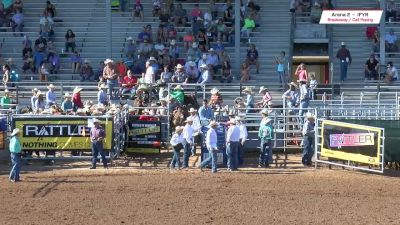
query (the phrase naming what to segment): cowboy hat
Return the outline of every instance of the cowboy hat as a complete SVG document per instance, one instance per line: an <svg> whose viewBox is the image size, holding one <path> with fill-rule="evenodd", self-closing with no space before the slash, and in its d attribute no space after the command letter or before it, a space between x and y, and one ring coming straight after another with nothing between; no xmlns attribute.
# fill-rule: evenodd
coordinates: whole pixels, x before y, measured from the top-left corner
<svg viewBox="0 0 400 225"><path fill-rule="evenodd" d="M74 88L73 93L73 94L78 93L83 90L81 89L83 88L81 88L77 86L77 87Z"/></svg>
<svg viewBox="0 0 400 225"><path fill-rule="evenodd" d="M182 86L181 85L177 85L174 89L175 90L183 90Z"/></svg>
<svg viewBox="0 0 400 225"><path fill-rule="evenodd" d="M267 124L271 122L273 120L270 118L264 118L263 121L263 123Z"/></svg>
<svg viewBox="0 0 400 225"><path fill-rule="evenodd" d="M264 87L265 86L261 86L259 90L259 93L262 93L264 91L268 91L268 88Z"/></svg>
<svg viewBox="0 0 400 225"><path fill-rule="evenodd" d="M92 123L100 123L101 121L96 118L93 118L92 121Z"/></svg>
<svg viewBox="0 0 400 225"><path fill-rule="evenodd" d="M9 93L11 92L7 89L5 89L4 91L5 93Z"/></svg>
<svg viewBox="0 0 400 225"><path fill-rule="evenodd" d="M191 113L195 112L194 113L198 111L193 108L189 108L191 109L187 112Z"/></svg>
<svg viewBox="0 0 400 225"><path fill-rule="evenodd" d="M36 96L39 96L44 94L39 90L36 94Z"/></svg>
<svg viewBox="0 0 400 225"><path fill-rule="evenodd" d="M107 89L107 87L104 83L100 85L99 88L100 89Z"/></svg>
<svg viewBox="0 0 400 225"><path fill-rule="evenodd" d="M177 64L176 68L178 69L182 69L184 67L180 64Z"/></svg>
<svg viewBox="0 0 400 225"><path fill-rule="evenodd" d="M235 119L237 122L242 121L243 121L244 118L240 116L236 116Z"/></svg>
<svg viewBox="0 0 400 225"><path fill-rule="evenodd" d="M260 113L264 115L268 115L268 110L264 108Z"/></svg>
<svg viewBox="0 0 400 225"><path fill-rule="evenodd" d="M246 87L243 91L243 92L248 93L252 93L252 89L250 87Z"/></svg>
<svg viewBox="0 0 400 225"><path fill-rule="evenodd" d="M268 101L267 105L270 106L272 106L273 105L272 101Z"/></svg>
<svg viewBox="0 0 400 225"><path fill-rule="evenodd" d="M64 98L71 98L71 96L67 91L64 95Z"/></svg>
<svg viewBox="0 0 400 225"><path fill-rule="evenodd" d="M212 47L211 49L210 47L209 52L214 52L215 51Z"/></svg>
<svg viewBox="0 0 400 225"><path fill-rule="evenodd" d="M176 44L176 40L174 39L170 41L172 42L169 44L174 45Z"/></svg>
<svg viewBox="0 0 400 225"><path fill-rule="evenodd" d="M209 127L213 127L218 125L216 121L211 121L209 125L211 126Z"/></svg>
<svg viewBox="0 0 400 225"><path fill-rule="evenodd" d="M305 116L307 117L305 118L315 118L315 115L310 112L307 112Z"/></svg>
<svg viewBox="0 0 400 225"><path fill-rule="evenodd" d="M132 41L134 39L130 36L125 40L130 41Z"/></svg>
<svg viewBox="0 0 400 225"><path fill-rule="evenodd" d="M341 42L341 46L345 46L346 45L345 42Z"/></svg>
<svg viewBox="0 0 400 225"><path fill-rule="evenodd" d="M188 117L184 122L186 123L191 122L193 122L192 118Z"/></svg>
<svg viewBox="0 0 400 225"><path fill-rule="evenodd" d="M176 134L177 133L183 131L184 128L181 126L177 126L175 129Z"/></svg>
<svg viewBox="0 0 400 225"><path fill-rule="evenodd" d="M298 85L296 83L292 82L289 83L290 86L294 86L294 87L298 88Z"/></svg>
<svg viewBox="0 0 400 225"><path fill-rule="evenodd" d="M148 89L147 85L143 84L140 84L137 90L140 91L144 91L148 90Z"/></svg>
<svg viewBox="0 0 400 225"><path fill-rule="evenodd" d="M156 61L156 58L152 56L149 58L149 61Z"/></svg>
<svg viewBox="0 0 400 225"><path fill-rule="evenodd" d="M208 69L208 68L207 64L201 64L200 67L202 69Z"/></svg>
<svg viewBox="0 0 400 225"><path fill-rule="evenodd" d="M47 86L48 89L52 89L56 87L52 84L51 84Z"/></svg>
<svg viewBox="0 0 400 225"><path fill-rule="evenodd" d="M217 88L213 88L213 90L212 88L210 92L211 94L215 94L219 93L219 90Z"/></svg>
<svg viewBox="0 0 400 225"><path fill-rule="evenodd" d="M15 128L15 130L14 128L11 134L11 136L14 136L20 133L20 129L19 128Z"/></svg>
<svg viewBox="0 0 400 225"><path fill-rule="evenodd" d="M36 88L32 89L32 92L38 92L38 90L39 89Z"/></svg>
<svg viewBox="0 0 400 225"><path fill-rule="evenodd" d="M114 63L114 61L108 58L104 61L104 64L113 63Z"/></svg>

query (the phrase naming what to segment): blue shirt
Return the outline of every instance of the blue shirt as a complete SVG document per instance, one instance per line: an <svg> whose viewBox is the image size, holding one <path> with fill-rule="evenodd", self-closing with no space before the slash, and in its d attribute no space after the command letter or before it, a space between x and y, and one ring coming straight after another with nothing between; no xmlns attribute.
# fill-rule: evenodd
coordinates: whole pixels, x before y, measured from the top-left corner
<svg viewBox="0 0 400 225"><path fill-rule="evenodd" d="M246 104L247 108L254 108L254 99L253 95L249 94L248 93L246 100Z"/></svg>
<svg viewBox="0 0 400 225"><path fill-rule="evenodd" d="M61 109L65 112L74 110L73 109L73 105L72 101L68 100L67 100L63 101L63 102L61 106Z"/></svg>
<svg viewBox="0 0 400 225"><path fill-rule="evenodd" d="M37 99L37 96L32 96L31 99L31 105L32 109L35 109L35 103Z"/></svg>
<svg viewBox="0 0 400 225"><path fill-rule="evenodd" d="M46 94L46 101L47 105L54 104L56 103L56 94L52 91L48 91Z"/></svg>
<svg viewBox="0 0 400 225"><path fill-rule="evenodd" d="M211 65L215 66L219 65L219 59L217 54L210 54L209 56L208 54L207 60L207 64L211 64Z"/></svg>
<svg viewBox="0 0 400 225"><path fill-rule="evenodd" d="M21 153L21 144L19 138L17 136L13 136L10 140L9 147L10 152L13 153Z"/></svg>
<svg viewBox="0 0 400 225"><path fill-rule="evenodd" d="M204 108L206 107L202 106L199 109L199 114L200 120L209 120L214 118L214 113L211 107Z"/></svg>
<svg viewBox="0 0 400 225"><path fill-rule="evenodd" d="M101 104L106 105L107 103L107 94L104 90L100 90L98 93L98 103Z"/></svg>
<svg viewBox="0 0 400 225"><path fill-rule="evenodd" d="M35 102L35 110L42 109L42 111L45 107L45 105L44 101L39 101L38 98Z"/></svg>

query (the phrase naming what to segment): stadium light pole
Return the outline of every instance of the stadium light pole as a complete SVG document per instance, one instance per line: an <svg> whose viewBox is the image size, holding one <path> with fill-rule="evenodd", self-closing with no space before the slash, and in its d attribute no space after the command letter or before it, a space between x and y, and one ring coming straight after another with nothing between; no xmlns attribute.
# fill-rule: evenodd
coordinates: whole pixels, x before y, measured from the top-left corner
<svg viewBox="0 0 400 225"><path fill-rule="evenodd" d="M240 80L240 38L240 0L235 0L235 39L234 37L235 45L235 61L234 70L237 75L238 80Z"/></svg>
<svg viewBox="0 0 400 225"><path fill-rule="evenodd" d="M106 54L108 58L112 59L112 18L111 5L111 1L109 0L105 0L106 8L105 6L106 13L105 11L106 19Z"/></svg>
<svg viewBox="0 0 400 225"><path fill-rule="evenodd" d="M379 29L380 37L380 63L381 65L385 65L386 64L385 59L385 19L386 15L385 11L386 5L386 0L381 0L380 3L380 7L382 11L382 15L381 17Z"/></svg>

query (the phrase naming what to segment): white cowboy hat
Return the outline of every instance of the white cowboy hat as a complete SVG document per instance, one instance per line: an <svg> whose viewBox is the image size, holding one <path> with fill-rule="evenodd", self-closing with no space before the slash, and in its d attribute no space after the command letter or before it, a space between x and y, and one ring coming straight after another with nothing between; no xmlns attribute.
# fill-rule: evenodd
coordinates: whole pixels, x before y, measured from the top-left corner
<svg viewBox="0 0 400 225"><path fill-rule="evenodd" d="M273 104L272 100L271 102L270 100L267 104L268 106L272 106Z"/></svg>
<svg viewBox="0 0 400 225"><path fill-rule="evenodd" d="M169 44L174 45L176 44L176 40L174 39L170 41L172 42Z"/></svg>
<svg viewBox="0 0 400 225"><path fill-rule="evenodd" d="M290 82L289 85L293 86L297 88L298 88L298 85L296 83L292 82Z"/></svg>
<svg viewBox="0 0 400 225"><path fill-rule="evenodd" d="M71 96L67 91L64 95L64 98L71 98Z"/></svg>
<svg viewBox="0 0 400 225"><path fill-rule="evenodd" d="M211 89L210 93L213 94L219 93L219 90L216 88L212 88L214 89Z"/></svg>
<svg viewBox="0 0 400 225"><path fill-rule="evenodd" d="M177 133L183 131L184 128L181 126L177 126L175 129L176 134Z"/></svg>
<svg viewBox="0 0 400 225"><path fill-rule="evenodd" d="M100 123L101 121L96 118L93 118L92 121L92 123Z"/></svg>
<svg viewBox="0 0 400 225"><path fill-rule="evenodd" d="M9 93L11 92L7 89L5 89L4 91L5 93Z"/></svg>
<svg viewBox="0 0 400 225"><path fill-rule="evenodd" d="M36 94L36 96L39 96L44 94L39 90ZM7 91L8 91L8 90L7 89Z"/></svg>
<svg viewBox="0 0 400 225"><path fill-rule="evenodd" d="M149 58L149 61L156 61L156 58L152 56Z"/></svg>
<svg viewBox="0 0 400 225"><path fill-rule="evenodd" d="M196 65L196 63L192 61L190 61L189 64L190 67L195 67Z"/></svg>
<svg viewBox="0 0 400 225"><path fill-rule="evenodd" d="M267 124L271 122L273 120L270 118L264 118L263 121L263 123Z"/></svg>
<svg viewBox="0 0 400 225"><path fill-rule="evenodd" d="M176 68L178 69L182 69L184 67L180 64L177 64Z"/></svg>
<svg viewBox="0 0 400 225"><path fill-rule="evenodd" d="M20 129L19 128L15 128L15 130L14 128L11 134L11 136L15 136L16 134L20 133Z"/></svg>
<svg viewBox="0 0 400 225"><path fill-rule="evenodd" d="M345 46L346 45L345 42L341 42L341 46Z"/></svg>
<svg viewBox="0 0 400 225"><path fill-rule="evenodd" d="M196 112L198 111L193 108L190 108L189 112L188 110L189 113Z"/></svg>
<svg viewBox="0 0 400 225"><path fill-rule="evenodd" d="M207 64L201 64L200 67L202 69L208 69L208 68Z"/></svg>
<svg viewBox="0 0 400 225"><path fill-rule="evenodd" d="M259 90L259 93L263 93L261 92L266 91L269 89L263 86L261 86Z"/></svg>
<svg viewBox="0 0 400 225"><path fill-rule="evenodd" d="M36 88L32 89L32 92L37 92L38 90L39 89Z"/></svg>
<svg viewBox="0 0 400 225"><path fill-rule="evenodd" d="M184 90L181 85L177 85L174 89L175 90Z"/></svg>
<svg viewBox="0 0 400 225"><path fill-rule="evenodd" d="M103 85L102 83L99 87L99 89L107 89L107 85L103 83Z"/></svg>
<svg viewBox="0 0 400 225"><path fill-rule="evenodd" d="M186 123L190 122L194 122L193 121L189 116L184 122Z"/></svg>
<svg viewBox="0 0 400 225"><path fill-rule="evenodd" d="M77 86L77 88L76 86L73 91L74 95L76 93L80 93L78 92L82 91L82 88L81 88Z"/></svg>
<svg viewBox="0 0 400 225"><path fill-rule="evenodd" d="M315 115L310 112L308 112L305 114L306 118L315 118Z"/></svg>
<svg viewBox="0 0 400 225"><path fill-rule="evenodd" d="M102 112L97 109L96 109L90 114L93 116L98 116L103 115L103 112Z"/></svg>
<svg viewBox="0 0 400 225"><path fill-rule="evenodd" d="M52 89L56 87L52 84L51 84L47 86L48 89Z"/></svg>
<svg viewBox="0 0 400 225"><path fill-rule="evenodd" d="M130 36L125 40L130 41L132 41L134 39Z"/></svg>
<svg viewBox="0 0 400 225"><path fill-rule="evenodd" d="M114 61L108 58L104 61L104 64L113 63L114 63Z"/></svg>
<svg viewBox="0 0 400 225"><path fill-rule="evenodd" d="M210 47L209 52L214 52L215 51L212 47L211 49Z"/></svg>
<svg viewBox="0 0 400 225"><path fill-rule="evenodd" d="M243 91L243 92L248 93L252 93L252 89L250 87L246 87Z"/></svg>

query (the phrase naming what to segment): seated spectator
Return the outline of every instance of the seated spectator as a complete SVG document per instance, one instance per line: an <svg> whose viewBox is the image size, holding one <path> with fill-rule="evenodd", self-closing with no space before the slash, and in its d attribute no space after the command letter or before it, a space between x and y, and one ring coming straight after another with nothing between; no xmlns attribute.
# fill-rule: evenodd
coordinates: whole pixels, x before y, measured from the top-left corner
<svg viewBox="0 0 400 225"><path fill-rule="evenodd" d="M168 42L168 37L167 26L165 25L159 24L156 36L158 42L158 40L163 43Z"/></svg>
<svg viewBox="0 0 400 225"><path fill-rule="evenodd" d="M372 38L372 51L374 52L378 52L380 48L380 38L379 31L377 30L375 30Z"/></svg>
<svg viewBox="0 0 400 225"><path fill-rule="evenodd" d="M181 64L177 64L176 69L176 70L173 75L172 78L172 82L175 83L186 83L188 82L188 78L186 72L185 73L184 68Z"/></svg>
<svg viewBox="0 0 400 225"><path fill-rule="evenodd" d="M188 83L197 83L197 82L199 79L199 72L196 66L196 63L192 61L188 62L189 66L190 67L186 68L186 72L188 79Z"/></svg>
<svg viewBox="0 0 400 225"><path fill-rule="evenodd" d="M207 54L203 54L202 57L198 62L198 67L199 71L201 71L201 67L202 65L206 65L207 67Z"/></svg>
<svg viewBox="0 0 400 225"><path fill-rule="evenodd" d="M144 39L144 41L143 42L139 44L139 47L138 52L141 57L145 58L149 58L151 53L153 50L154 49L153 44L152 45L148 39Z"/></svg>
<svg viewBox="0 0 400 225"><path fill-rule="evenodd" d="M195 4L193 9L191 11L191 16L193 20L193 21L197 19L198 17L202 17L202 13L203 14L200 8L199 9L199 4Z"/></svg>
<svg viewBox="0 0 400 225"><path fill-rule="evenodd" d="M220 60L221 62L226 61L228 61L230 64L231 60L231 59L228 53L224 50L219 54Z"/></svg>
<svg viewBox="0 0 400 225"><path fill-rule="evenodd" d="M14 0L13 7L13 12L17 12L18 11L22 12L23 10L23 4L22 0Z"/></svg>
<svg viewBox="0 0 400 225"><path fill-rule="evenodd" d="M170 46L169 49L169 55L171 58L173 63L177 62L176 61L179 57L180 50L178 46L176 44L176 40L171 40Z"/></svg>
<svg viewBox="0 0 400 225"><path fill-rule="evenodd" d="M213 17L210 19L215 20L218 16L218 7L215 3L215 0L210 0L208 8L209 8L209 12L212 14L209 14Z"/></svg>
<svg viewBox="0 0 400 225"><path fill-rule="evenodd" d="M149 31L148 26L143 26L143 30L138 34L137 41L140 43L145 42L143 41L147 39L148 42L151 42L152 38L151 36L151 32Z"/></svg>
<svg viewBox="0 0 400 225"><path fill-rule="evenodd" d="M35 52L45 52L45 51L47 48L47 40L42 36L44 35L40 35L38 38L38 39L35 40L35 44L34 48Z"/></svg>
<svg viewBox="0 0 400 225"><path fill-rule="evenodd" d="M222 53L225 49L224 44L223 44L221 39L219 39L215 42L216 43L212 45L212 47L216 52L221 59L221 55Z"/></svg>
<svg viewBox="0 0 400 225"><path fill-rule="evenodd" d="M395 2L394 0L389 0L387 3L386 8L385 21L388 22L395 22L397 17L397 11L396 7Z"/></svg>
<svg viewBox="0 0 400 225"><path fill-rule="evenodd" d="M223 99L221 94L220 93L219 89L215 88L214 88L210 90L211 94L211 95L209 103L211 107L215 109L215 108L219 107L217 108L222 108Z"/></svg>
<svg viewBox="0 0 400 225"><path fill-rule="evenodd" d="M205 27L204 28L204 23L202 17L196 17L198 18L194 20L192 24L192 32L194 35L198 35L201 31L204 31ZM207 32L206 34L208 35Z"/></svg>
<svg viewBox="0 0 400 225"><path fill-rule="evenodd" d="M161 77L160 79L162 83L166 83L166 84L170 82L171 81L172 73L170 72L169 65L164 65L164 69L162 73L161 72Z"/></svg>
<svg viewBox="0 0 400 225"><path fill-rule="evenodd" d="M23 48L22 53L23 58L28 51L32 51L32 42L27 35L24 35L24 38L22 42L22 43Z"/></svg>
<svg viewBox="0 0 400 225"><path fill-rule="evenodd" d="M260 27L261 23L261 16L259 12L260 11L254 11L250 13L251 18L255 21L255 27Z"/></svg>
<svg viewBox="0 0 400 225"><path fill-rule="evenodd" d="M42 111L45 109L45 104L46 106L45 102L44 95L41 91L38 91L37 94L37 98L35 102L35 105L34 110L37 111L41 112Z"/></svg>
<svg viewBox="0 0 400 225"><path fill-rule="evenodd" d="M208 100L204 98L202 106L199 109L199 114L200 120L202 125L207 125L207 124L210 120L214 119L214 112L212 108L208 105Z"/></svg>
<svg viewBox="0 0 400 225"><path fill-rule="evenodd" d="M50 63L49 68L50 74L57 74L60 69L60 64L61 66L60 59L60 58L58 54L56 53L52 55L51 55L49 59L49 65Z"/></svg>
<svg viewBox="0 0 400 225"><path fill-rule="evenodd" d="M217 25L217 38L218 40L222 40L227 41L229 33L229 30L227 26L223 23L222 19L219 19Z"/></svg>
<svg viewBox="0 0 400 225"><path fill-rule="evenodd" d="M165 49L165 46L161 40L162 39L157 39L157 42L154 46L154 48L157 52L159 56L163 54L163 50Z"/></svg>
<svg viewBox="0 0 400 225"><path fill-rule="evenodd" d="M231 83L233 79L231 67L230 63L227 61L223 61L222 68L222 75L220 81L222 83Z"/></svg>
<svg viewBox="0 0 400 225"><path fill-rule="evenodd" d="M192 31L188 30L184 36L183 39L185 51L186 53L190 47L194 43L195 39L193 35Z"/></svg>
<svg viewBox="0 0 400 225"><path fill-rule="evenodd" d="M167 48L164 48L164 49L161 56L159 57L159 61L160 65L164 66L168 66L172 65L171 57L169 56L169 52Z"/></svg>
<svg viewBox="0 0 400 225"><path fill-rule="evenodd" d="M143 6L141 3L141 0L136 0L134 5L133 8L132 14L132 18L135 22L136 21L138 17L139 19L140 17L141 21L144 21Z"/></svg>
<svg viewBox="0 0 400 225"><path fill-rule="evenodd" d="M181 85L177 85L170 94L170 97L176 101L179 105L183 105L184 103L184 99L185 93L184 95L184 90Z"/></svg>
<svg viewBox="0 0 400 225"><path fill-rule="evenodd" d="M55 46L52 41L48 41L47 48L46 53L47 51L47 60L49 60L49 58L53 55L57 53L56 47Z"/></svg>
<svg viewBox="0 0 400 225"><path fill-rule="evenodd" d="M136 55L136 47L132 37L129 37L126 39L127 41L124 48L124 53L126 58L133 59Z"/></svg>
<svg viewBox="0 0 400 225"><path fill-rule="evenodd" d="M95 81L99 81L100 77L102 77L104 68L105 66L104 61L100 61L99 63L99 67L98 68L94 74L94 79Z"/></svg>
<svg viewBox="0 0 400 225"><path fill-rule="evenodd" d="M163 8L165 9L161 10L161 12L159 16L159 20L161 25L165 25L164 26L168 24L171 17L171 15L169 13L167 8Z"/></svg>
<svg viewBox="0 0 400 225"><path fill-rule="evenodd" d="M73 110L73 104L71 100L72 96L67 92L64 96L64 100L61 105L61 109L66 113L71 113Z"/></svg>
<svg viewBox="0 0 400 225"><path fill-rule="evenodd" d="M49 76L50 74L48 68L48 63L47 65L46 61L43 61L42 65L40 66L39 73L39 80L43 82L45 82L49 81Z"/></svg>
<svg viewBox="0 0 400 225"><path fill-rule="evenodd" d="M201 71L200 80L199 78L198 83L202 84L211 83L212 81L212 76L209 72L209 68L207 64L201 64L200 67L200 73Z"/></svg>
<svg viewBox="0 0 400 225"><path fill-rule="evenodd" d="M79 81L83 82L86 81L90 81L91 78L94 74L93 69L90 65L90 63L88 59L85 59L84 62L83 66L81 68L80 72L81 80Z"/></svg>
<svg viewBox="0 0 400 225"><path fill-rule="evenodd" d="M120 77L122 77L126 76L127 71L128 69L124 62L122 61L124 60L118 60L116 64L115 65L116 72L118 73ZM155 70L156 72L156 69Z"/></svg>
<svg viewBox="0 0 400 225"><path fill-rule="evenodd" d="M232 6L229 6L224 12L223 18L223 22L228 24L227 25L227 26L231 26L233 25L235 20Z"/></svg>
<svg viewBox="0 0 400 225"><path fill-rule="evenodd" d="M205 35L205 33L201 31L199 31L197 37L198 44L198 48L199 48L201 52L205 52L208 51L209 45L209 40L207 35Z"/></svg>
<svg viewBox="0 0 400 225"><path fill-rule="evenodd" d="M191 59L192 57L192 62L193 60L196 64L200 59L201 55L200 49L199 51L197 43L194 42L191 46L192 47L188 49L187 54L188 59L190 55Z"/></svg>
<svg viewBox="0 0 400 225"><path fill-rule="evenodd" d="M242 83L250 80L250 67L248 63L247 62L243 62L245 63L242 63L240 71L241 75L241 81Z"/></svg>
<svg viewBox="0 0 400 225"><path fill-rule="evenodd" d="M56 16L56 9L54 5L49 1L48 2L47 0L46 5L44 12L45 13L50 17L53 18Z"/></svg>
<svg viewBox="0 0 400 225"><path fill-rule="evenodd" d="M286 106L289 108L294 108L298 106L299 104L299 98L298 85L293 82L292 81L289 85L289 89L282 95L282 97L285 101Z"/></svg>
<svg viewBox="0 0 400 225"><path fill-rule="evenodd" d="M389 52L393 52L397 51L397 44L396 46L397 39L397 35L395 34L393 29L390 29L389 33L385 35L385 43L386 51Z"/></svg>
<svg viewBox="0 0 400 225"><path fill-rule="evenodd" d="M34 52L33 58L34 68L35 72L40 70L40 66L41 66L45 59L45 56L43 52L35 51L37 52Z"/></svg>
<svg viewBox="0 0 400 225"><path fill-rule="evenodd" d="M173 24L168 24L170 25L166 26L165 32L166 30L166 36L168 40L173 40L177 39L177 31L174 26Z"/></svg>
<svg viewBox="0 0 400 225"><path fill-rule="evenodd" d="M133 74L131 70L128 70L127 72L127 76L124 77L122 83L122 90L121 94L124 95L122 96L129 95L130 100L135 94L136 92L137 79Z"/></svg>
<svg viewBox="0 0 400 225"><path fill-rule="evenodd" d="M34 60L33 59L32 50L26 52L23 58L23 62L24 62L22 69L25 74L27 72L25 71L31 70L32 73L36 72L35 71L34 62L33 62Z"/></svg>
<svg viewBox="0 0 400 225"><path fill-rule="evenodd" d="M53 31L54 22L52 18L48 16L47 12L46 14L45 12L43 16L40 20L40 35L41 35L49 39L52 39L54 36L54 29Z"/></svg>
<svg viewBox="0 0 400 225"><path fill-rule="evenodd" d="M374 35L374 32L378 30L378 27L374 26L368 26L366 29L366 36L368 39L372 39Z"/></svg>
<svg viewBox="0 0 400 225"><path fill-rule="evenodd" d="M365 65L365 80L377 79L378 77L379 65L379 61L374 57L376 56L372 54L366 62Z"/></svg>
<svg viewBox="0 0 400 225"><path fill-rule="evenodd" d="M74 52L75 52L76 43L75 42L75 35L71 29L70 29L68 30L67 31L65 37L65 51L68 52L69 52L69 48L71 48L71 51Z"/></svg>
<svg viewBox="0 0 400 225"><path fill-rule="evenodd" d="M252 19L249 15L245 18L244 23L244 24L241 30L241 37L250 37L250 33L252 32L255 27L255 22L253 18Z"/></svg>
<svg viewBox="0 0 400 225"><path fill-rule="evenodd" d="M107 85L103 84L98 87L99 89L98 94L97 92L97 97L98 105L102 105L107 106L108 104L107 89Z"/></svg>
<svg viewBox="0 0 400 225"><path fill-rule="evenodd" d="M187 18L187 11L184 9L183 8L181 3L180 2L177 6L176 10L175 10L173 19L176 27L179 27L179 25L186 26Z"/></svg>
<svg viewBox="0 0 400 225"><path fill-rule="evenodd" d="M16 30L21 33L19 34L22 38L23 35L22 30L23 30L24 22L24 15L23 15L21 10L19 8L14 15L12 17L11 21L12 27L12 31L15 32L16 32ZM14 36L17 36L15 33Z"/></svg>
<svg viewBox="0 0 400 225"><path fill-rule="evenodd" d="M397 68L393 65L393 62L388 62L387 64L387 68L384 80L385 83L390 84L390 83L398 80L398 72Z"/></svg>
<svg viewBox="0 0 400 225"><path fill-rule="evenodd" d="M257 49L256 49L254 44L251 44L249 49L247 51L247 56L246 61L248 65L256 65L256 72L258 75L259 71L260 65L258 58L259 57Z"/></svg>
<svg viewBox="0 0 400 225"><path fill-rule="evenodd" d="M311 22L314 23L319 23L322 13L322 10L320 4L317 2L315 2L313 7L311 8L311 12L310 14L311 18Z"/></svg>
<svg viewBox="0 0 400 225"><path fill-rule="evenodd" d="M74 74L79 72L80 71L80 67L82 63L82 60L79 53L77 52L76 52L71 56L70 61L71 59L72 73Z"/></svg>
<svg viewBox="0 0 400 225"><path fill-rule="evenodd" d="M153 17L158 17L160 14L162 6L163 5L162 0L153 0L153 8L152 13Z"/></svg>
<svg viewBox="0 0 400 225"><path fill-rule="evenodd" d="M210 48L209 53L210 53L207 57L207 64L211 70L212 73L213 71L213 76L218 73L218 71L221 67L220 61L218 56L213 48Z"/></svg>

